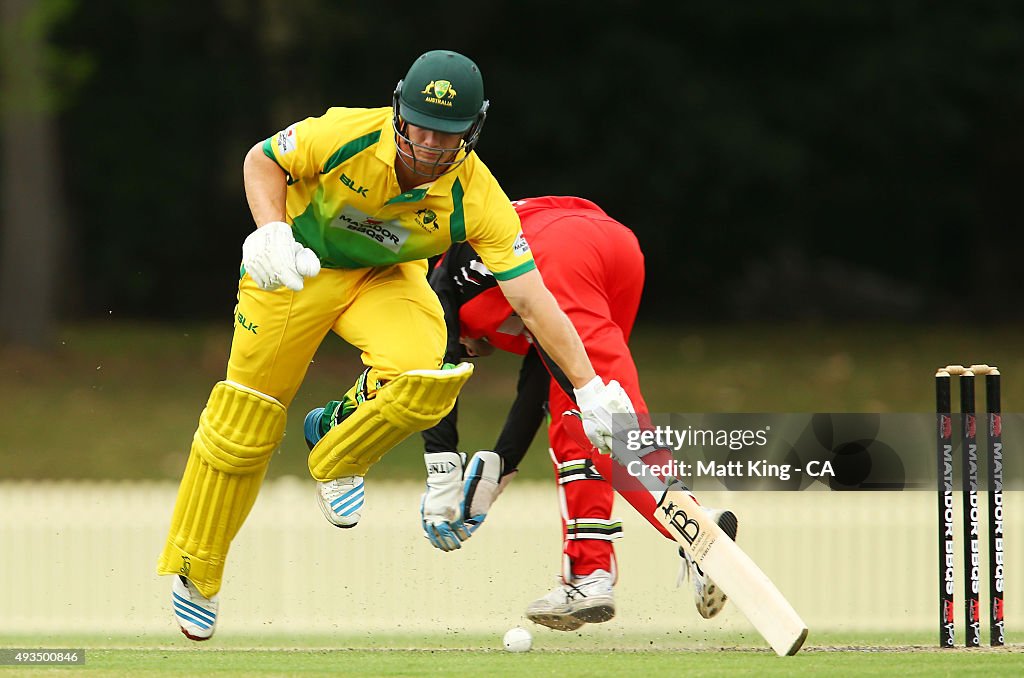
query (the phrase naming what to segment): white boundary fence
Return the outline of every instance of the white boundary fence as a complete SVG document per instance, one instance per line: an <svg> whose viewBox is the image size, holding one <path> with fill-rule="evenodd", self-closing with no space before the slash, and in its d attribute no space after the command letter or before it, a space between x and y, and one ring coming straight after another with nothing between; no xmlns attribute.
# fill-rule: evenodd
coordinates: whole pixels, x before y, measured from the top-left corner
<svg viewBox="0 0 1024 678"><path fill-rule="evenodd" d="M313 502L313 482L288 477L268 482L232 549L222 595L219 634L264 632L355 633L382 631L418 633L442 631L500 632L523 620L524 606L553 586L561 558L557 497L553 482L514 482L476 536L460 551L446 554L429 547L418 525L419 484L377 481L371 474L367 483L367 508L359 527L346 531L329 527ZM155 563L165 535L177 485L167 483L75 482L1 482L0 497L0 633L176 633L168 608L169 579L155 576ZM701 499L711 506L726 502L740 517L739 540L816 631L937 630L935 493L742 492L730 494L705 493ZM615 512L623 518L625 537L617 542L621 578L617 587L618 617L604 627L639 633L675 631L704 634L750 629L732 606L709 623L698 618L688 589L674 589L679 560L674 545L659 536L620 498ZM1024 507L1018 491L1005 494L1007 529L1006 606L1010 633L1024 623L1024 535L1024 531L1011 529ZM957 541L957 635L962 638L962 582ZM987 619L987 579L982 580L982 620Z"/></svg>

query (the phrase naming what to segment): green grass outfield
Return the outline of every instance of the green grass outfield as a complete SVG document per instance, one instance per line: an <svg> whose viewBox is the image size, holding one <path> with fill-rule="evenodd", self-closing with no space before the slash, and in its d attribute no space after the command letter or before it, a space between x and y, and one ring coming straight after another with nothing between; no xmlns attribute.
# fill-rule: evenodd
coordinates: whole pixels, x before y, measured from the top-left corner
<svg viewBox="0 0 1024 678"><path fill-rule="evenodd" d="M135 638L62 637L25 639L0 636L0 647L86 648L85 666L45 667L0 667L0 675L185 676L212 674L230 676L291 676L314 675L365 676L557 676L561 678L611 676L660 676L733 677L741 675L774 676L948 676L1019 676L1024 669L1024 645L1017 643L1001 648L938 650L924 636L827 636L814 639L796 657L778 658L770 650L751 647L749 639L724 648L692 647L684 640L638 637L617 639L613 646L601 645L581 634L537 634L532 652L515 654L499 649L500 639L438 633L435 637L411 636L344 638L274 636L220 639L200 645L168 638L153 640L152 646Z"/></svg>

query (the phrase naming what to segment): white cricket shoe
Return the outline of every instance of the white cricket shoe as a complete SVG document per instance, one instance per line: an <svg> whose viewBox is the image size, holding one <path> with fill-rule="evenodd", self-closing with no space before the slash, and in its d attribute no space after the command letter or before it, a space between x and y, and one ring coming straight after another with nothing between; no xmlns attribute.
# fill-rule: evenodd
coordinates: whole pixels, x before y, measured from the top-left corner
<svg viewBox="0 0 1024 678"><path fill-rule="evenodd" d="M610 573L601 568L584 577L575 578L572 584L561 584L546 595L530 604L526 611L527 618L536 623L556 630L571 631L578 629L586 623L600 623L613 619L615 611L613 579Z"/></svg>
<svg viewBox="0 0 1024 678"><path fill-rule="evenodd" d="M214 634L218 609L218 595L211 598L205 598L188 579L181 575L173 576L172 593L172 605L175 617L183 634L191 640L198 641L208 640Z"/></svg>
<svg viewBox="0 0 1024 678"><path fill-rule="evenodd" d="M365 497L364 484L364 478L360 476L346 476L329 481L317 483L317 501L324 515L329 522L337 527L347 529L355 526L359 522Z"/></svg>
<svg viewBox="0 0 1024 678"><path fill-rule="evenodd" d="M694 587L694 599L697 610L703 618L709 619L717 615L723 608L727 600L726 594L701 569L681 547L678 551L683 558L677 582L677 586L682 584L687 576L691 577ZM704 507L704 511L723 531L728 536L735 541L738 528L738 522L736 516L731 511L720 509L712 509Z"/></svg>

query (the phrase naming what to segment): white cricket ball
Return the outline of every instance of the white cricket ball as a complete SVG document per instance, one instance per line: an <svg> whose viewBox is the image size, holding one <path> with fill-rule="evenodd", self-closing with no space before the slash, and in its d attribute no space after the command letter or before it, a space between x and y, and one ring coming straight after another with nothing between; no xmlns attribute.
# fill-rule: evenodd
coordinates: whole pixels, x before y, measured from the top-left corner
<svg viewBox="0 0 1024 678"><path fill-rule="evenodd" d="M510 629L506 632L503 638L503 644L506 650L510 652L528 652L532 647L532 637L529 631L519 626Z"/></svg>

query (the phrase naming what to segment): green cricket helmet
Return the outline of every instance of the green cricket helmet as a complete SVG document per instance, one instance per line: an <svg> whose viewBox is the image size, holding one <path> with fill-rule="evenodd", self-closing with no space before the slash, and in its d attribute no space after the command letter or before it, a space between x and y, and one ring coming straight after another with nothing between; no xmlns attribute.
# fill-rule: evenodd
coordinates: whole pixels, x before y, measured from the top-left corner
<svg viewBox="0 0 1024 678"><path fill-rule="evenodd" d="M411 147L411 154L399 148L399 156L408 167L417 173L415 152L417 148L429 149L410 140L406 132L406 124L449 134L462 134L462 141L458 147L428 150L442 152L442 158L454 154L452 161L431 163L432 171L441 168L446 172L461 164L477 144L490 102L484 98L483 81L479 68L467 57L452 51L434 50L421 55L411 66L405 78L397 84L393 97L393 125L395 132ZM458 151L465 151L460 159ZM433 171L426 174L437 175Z"/></svg>

